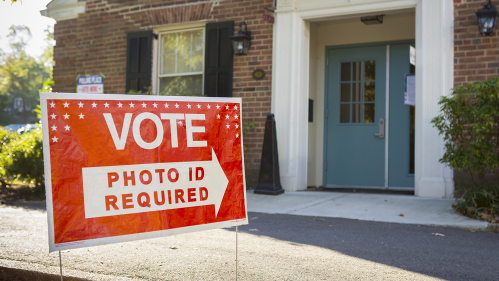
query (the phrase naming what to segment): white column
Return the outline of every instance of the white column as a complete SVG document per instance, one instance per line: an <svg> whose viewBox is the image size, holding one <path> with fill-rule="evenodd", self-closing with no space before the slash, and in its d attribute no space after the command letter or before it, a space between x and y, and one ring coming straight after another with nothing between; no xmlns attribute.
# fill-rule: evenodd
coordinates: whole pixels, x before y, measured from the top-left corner
<svg viewBox="0 0 499 281"><path fill-rule="evenodd" d="M308 102L309 42L309 25L292 10L284 7L278 9L274 31L273 82L271 109L276 121L281 183L284 190L293 191L306 189L307 184L308 114Z"/></svg>
<svg viewBox="0 0 499 281"><path fill-rule="evenodd" d="M448 168L444 164L438 163L444 152L444 145L443 140L431 123L432 118L440 114L440 107L438 103L441 96L448 95L453 84L453 38L453 1L441 0L419 0L416 10L416 117L415 176L415 195L423 197L449 197L453 191L454 187L452 178Z"/></svg>

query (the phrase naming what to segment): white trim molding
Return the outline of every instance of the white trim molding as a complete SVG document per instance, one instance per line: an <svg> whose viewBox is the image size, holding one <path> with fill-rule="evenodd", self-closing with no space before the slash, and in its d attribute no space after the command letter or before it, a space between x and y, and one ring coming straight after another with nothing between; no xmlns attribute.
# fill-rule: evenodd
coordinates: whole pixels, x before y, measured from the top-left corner
<svg viewBox="0 0 499 281"><path fill-rule="evenodd" d="M77 18L78 14L85 13L85 2L80 2L77 0L53 0L47 5L47 9L40 11L40 15L55 19L57 22L60 21L73 19Z"/></svg>
<svg viewBox="0 0 499 281"><path fill-rule="evenodd" d="M439 100L443 96L449 95L453 84L453 5L452 1L440 0L418 0L416 11L416 118L415 145L415 195L423 197L451 197L454 190L454 182L447 166L438 162L444 152L444 144L443 140L431 123L432 118L440 114Z"/></svg>
<svg viewBox="0 0 499 281"><path fill-rule="evenodd" d="M274 29L275 40L274 49L278 50L273 57L273 65L276 69L273 73L273 91L271 105L272 111L275 115L280 167L281 183L286 192L307 189L307 170L308 136L309 60L309 24L299 17L296 12L279 14L279 19L276 23Z"/></svg>

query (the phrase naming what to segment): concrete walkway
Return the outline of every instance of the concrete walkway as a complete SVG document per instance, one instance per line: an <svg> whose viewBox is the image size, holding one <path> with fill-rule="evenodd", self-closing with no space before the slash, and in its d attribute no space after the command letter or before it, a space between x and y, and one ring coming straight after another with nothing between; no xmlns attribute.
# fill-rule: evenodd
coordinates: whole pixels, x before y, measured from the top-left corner
<svg viewBox="0 0 499 281"><path fill-rule="evenodd" d="M342 218L384 222L441 226L480 230L486 229L490 225L486 222L471 219L453 212L452 205L455 199L445 199L423 198L414 196L381 194L349 193L318 191L309 191L287 192L278 196L258 195L248 190L247 195L248 211L275 214L286 214L310 216Z"/></svg>

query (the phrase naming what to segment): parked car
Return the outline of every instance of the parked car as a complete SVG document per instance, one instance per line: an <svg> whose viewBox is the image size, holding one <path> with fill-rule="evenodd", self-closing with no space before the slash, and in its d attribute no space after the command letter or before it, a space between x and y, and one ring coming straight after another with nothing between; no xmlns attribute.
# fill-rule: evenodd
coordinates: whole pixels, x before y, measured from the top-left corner
<svg viewBox="0 0 499 281"><path fill-rule="evenodd" d="M14 132L16 131L21 134L25 132L29 132L38 126L36 125L38 124L13 124L5 126L2 129Z"/></svg>

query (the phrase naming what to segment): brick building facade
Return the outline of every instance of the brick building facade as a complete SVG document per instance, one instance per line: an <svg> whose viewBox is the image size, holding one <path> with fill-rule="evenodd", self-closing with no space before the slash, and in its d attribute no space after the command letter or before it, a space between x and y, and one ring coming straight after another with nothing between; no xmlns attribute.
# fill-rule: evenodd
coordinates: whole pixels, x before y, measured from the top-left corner
<svg viewBox="0 0 499 281"><path fill-rule="evenodd" d="M54 92L75 92L77 75L103 74L105 78L104 91L110 94L126 94L127 44L127 33L151 30L159 27L172 26L180 28L194 22L208 23L234 21L234 32L237 32L239 22L244 21L252 36L251 47L247 56L233 56L233 82L232 96L243 98L243 122L254 122L255 128L248 131L244 139L246 148L245 155L246 178L248 186L253 187L257 184L266 114L270 113L272 70L272 38L273 24L263 20L264 7L273 7L273 0L244 1L238 0L212 1L196 1L192 0L172 1L146 0L127 1L107 0L78 0L85 5L84 13L80 13L77 18L57 21L54 28L54 35L56 42L54 49ZM257 69L263 69L267 75L261 80L252 79L252 72Z"/></svg>
<svg viewBox="0 0 499 281"><path fill-rule="evenodd" d="M450 94L450 89L455 86L499 76L499 57L497 32L492 36L480 36L475 13L486 4L486 0L368 0L346 1L311 0L263 0L241 1L232 0L180 1L138 0L134 1L100 0L53 0L44 15L56 18L55 32L54 69L55 91L75 92L77 75L92 74L105 74L105 93L125 93L127 89L127 33L151 30L160 36L153 45L152 72L152 94L161 92L161 77L158 73L158 47L163 35L176 29L201 26L232 21L236 33L238 22L245 21L252 34L252 44L248 56L233 56L231 95L243 99L243 122L255 122L255 126L244 139L247 147L245 157L248 186L254 187L257 183L266 113L275 113L282 187L287 191L303 190L312 186L413 190L415 195L425 197L451 197L454 191L454 177L451 169L440 162L444 147L443 140L431 123L431 119L440 114L439 98ZM376 62L376 81L337 78L344 63L364 70L371 60ZM375 97L369 101L354 100L352 91L339 94L340 88L351 89L373 82L376 86ZM415 73L415 106L410 109L404 103L404 74ZM251 74L256 69L263 69L266 73L264 80L254 80ZM373 24L365 24L362 17L375 15L382 18ZM415 47L416 61L414 66L409 65L409 47ZM275 24L262 20L265 13L275 17ZM275 7L273 14L264 7ZM499 1L493 0L491 5L499 5ZM365 95L366 89L362 88L360 94Z"/></svg>

